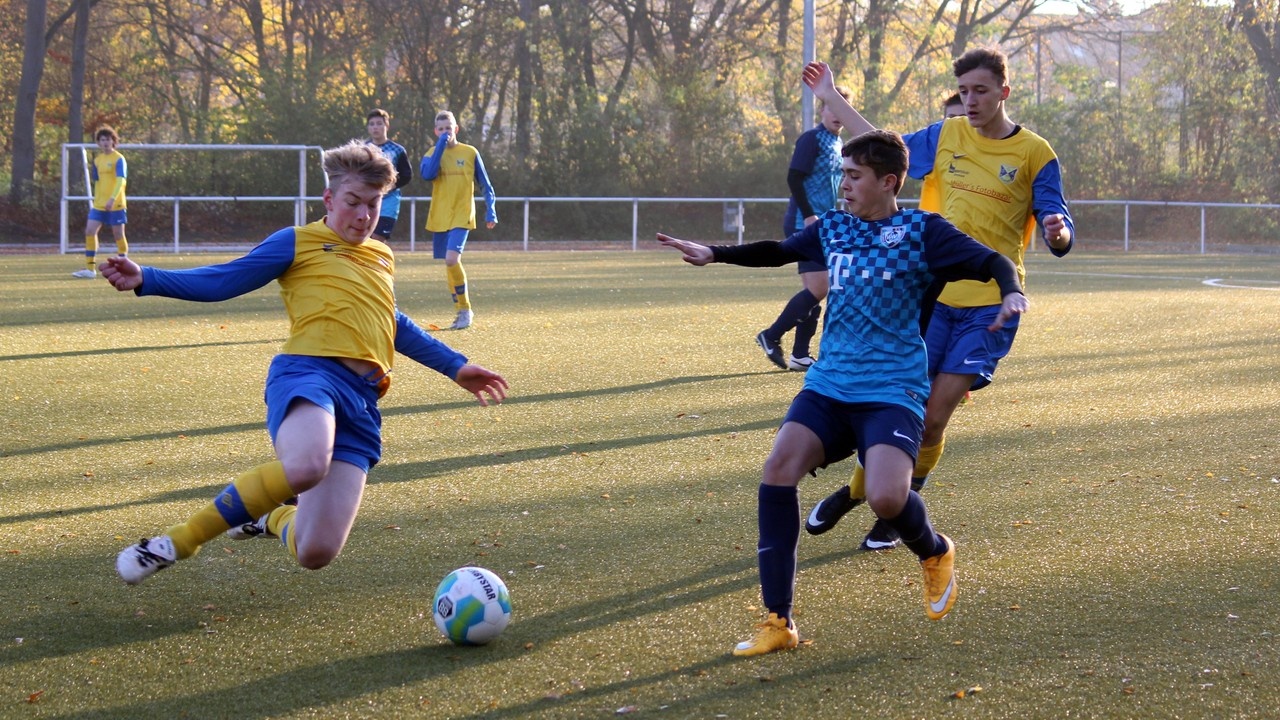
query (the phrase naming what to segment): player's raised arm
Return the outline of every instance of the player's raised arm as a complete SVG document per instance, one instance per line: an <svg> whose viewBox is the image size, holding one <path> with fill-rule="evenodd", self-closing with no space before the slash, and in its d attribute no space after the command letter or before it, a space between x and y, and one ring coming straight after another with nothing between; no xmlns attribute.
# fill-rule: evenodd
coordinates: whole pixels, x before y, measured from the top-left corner
<svg viewBox="0 0 1280 720"><path fill-rule="evenodd" d="M802 72L802 80L813 92L815 97L824 103L836 116L853 137L877 128L863 117L836 89L833 74L826 62L816 61L807 64Z"/></svg>
<svg viewBox="0 0 1280 720"><path fill-rule="evenodd" d="M673 248L683 253L683 261L696 266L702 266L714 262L714 256L712 250L707 246L675 238L658 232L656 237L659 243L665 246Z"/></svg>

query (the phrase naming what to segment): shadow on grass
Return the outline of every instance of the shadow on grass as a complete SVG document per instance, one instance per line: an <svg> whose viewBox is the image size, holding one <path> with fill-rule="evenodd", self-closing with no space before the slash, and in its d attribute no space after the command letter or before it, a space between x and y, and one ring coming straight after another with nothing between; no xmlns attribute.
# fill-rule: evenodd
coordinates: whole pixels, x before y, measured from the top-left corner
<svg viewBox="0 0 1280 720"><path fill-rule="evenodd" d="M387 689L421 682L528 653L523 647L509 641L484 648L462 648L441 644L337 660L268 675L238 686L59 716L65 718L99 718L180 717L216 706L223 717L264 718L334 704ZM746 559L717 565L671 581L521 619L523 627L544 629L540 634L524 637L544 644L606 626L693 605L757 585L754 562ZM540 697L499 709L486 709L465 717L521 717L594 700L621 691L638 688L742 661L729 655L725 654L659 673L583 689L556 699ZM191 621L177 618L162 625L149 617L147 627L109 622L110 631L82 633L80 643L60 647L57 655L69 655L109 646L97 638L127 638L128 643L152 640L163 635L191 633ZM857 549L844 549L801 561L799 570L819 567L861 553ZM56 624L64 629L88 622L100 629L102 618L66 614ZM855 670L860 664L855 658L842 658L838 666ZM717 687L715 697L721 700L730 689ZM22 661L34 659L24 654Z"/></svg>
<svg viewBox="0 0 1280 720"><path fill-rule="evenodd" d="M284 337L267 339L184 344L180 345L146 346L139 346L109 349L98 348L87 350L74 350L16 355L0 356L0 362L93 356L105 356L147 352L155 352L216 347L227 347L270 344L283 345Z"/></svg>
<svg viewBox="0 0 1280 720"><path fill-rule="evenodd" d="M510 465L555 454L580 453L655 445L675 440L774 428L781 418L736 425L638 437L630 436L607 440L593 440L568 444L560 443L505 452L500 456L490 453L472 454L422 462L383 466L372 473L369 483L404 482L472 468ZM147 498L75 508L62 508L0 517L0 524L34 521L179 500L209 499L231 479L228 474L227 479L216 483L167 492ZM190 437L208 436L249 431L262 426L255 423L98 439L90 441L21 449L5 453L6 458L94 446L116 446L125 441L135 442L168 439L180 433ZM642 391L676 385L731 379L760 373L694 376L670 379L615 388L552 393L507 401L512 404L551 402L575 398ZM383 415L404 415L471 406L471 401L393 409Z"/></svg>

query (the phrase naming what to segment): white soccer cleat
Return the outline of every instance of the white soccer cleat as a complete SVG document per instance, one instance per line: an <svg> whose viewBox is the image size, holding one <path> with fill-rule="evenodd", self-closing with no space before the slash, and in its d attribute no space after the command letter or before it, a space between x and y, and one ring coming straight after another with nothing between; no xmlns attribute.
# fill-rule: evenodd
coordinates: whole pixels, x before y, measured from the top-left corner
<svg viewBox="0 0 1280 720"><path fill-rule="evenodd" d="M92 279L96 277L96 271L85 268L71 273L72 277L83 279Z"/></svg>
<svg viewBox="0 0 1280 720"><path fill-rule="evenodd" d="M457 330L465 329L471 326L473 318L473 311L468 309L459 311L454 322L450 327L450 329Z"/></svg>
<svg viewBox="0 0 1280 720"><path fill-rule="evenodd" d="M162 535L149 539L143 539L138 543L125 548L118 556L116 566L118 574L128 585L136 585L158 571L174 564L177 560L177 554L171 538Z"/></svg>

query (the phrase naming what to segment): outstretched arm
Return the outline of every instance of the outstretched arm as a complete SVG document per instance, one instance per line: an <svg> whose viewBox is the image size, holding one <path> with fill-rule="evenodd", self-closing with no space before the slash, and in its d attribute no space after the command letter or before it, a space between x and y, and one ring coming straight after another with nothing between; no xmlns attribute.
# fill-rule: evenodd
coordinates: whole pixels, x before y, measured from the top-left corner
<svg viewBox="0 0 1280 720"><path fill-rule="evenodd" d="M476 365L466 364L459 369L454 380L458 385L472 393L483 407L488 405L485 395L495 404L499 404L505 399L508 383L501 375Z"/></svg>
<svg viewBox="0 0 1280 720"><path fill-rule="evenodd" d="M819 61L806 64L802 74L803 82L812 90L815 96L825 104L851 133L853 137L877 128L868 121L836 91L833 75L827 63Z"/></svg>
<svg viewBox="0 0 1280 720"><path fill-rule="evenodd" d="M675 238L658 232L657 237L658 242L667 247L674 248L682 253L684 262L697 266L702 266L714 262L713 251L707 246L692 242Z"/></svg>

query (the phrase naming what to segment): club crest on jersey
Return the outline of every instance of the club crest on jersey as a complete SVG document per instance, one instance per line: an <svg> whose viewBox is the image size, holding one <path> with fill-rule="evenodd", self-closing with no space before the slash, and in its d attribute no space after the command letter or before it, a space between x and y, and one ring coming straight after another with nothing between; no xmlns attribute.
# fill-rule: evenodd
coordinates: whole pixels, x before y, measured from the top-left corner
<svg viewBox="0 0 1280 720"><path fill-rule="evenodd" d="M902 242L906 236L906 227L900 226L882 228L880 238L880 244L887 248L893 248Z"/></svg>
<svg viewBox="0 0 1280 720"><path fill-rule="evenodd" d="M1019 168L1015 167L1011 167L1001 164L999 172L999 179L1006 184L1010 184L1015 181Z"/></svg>

